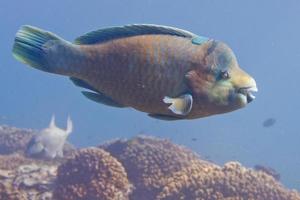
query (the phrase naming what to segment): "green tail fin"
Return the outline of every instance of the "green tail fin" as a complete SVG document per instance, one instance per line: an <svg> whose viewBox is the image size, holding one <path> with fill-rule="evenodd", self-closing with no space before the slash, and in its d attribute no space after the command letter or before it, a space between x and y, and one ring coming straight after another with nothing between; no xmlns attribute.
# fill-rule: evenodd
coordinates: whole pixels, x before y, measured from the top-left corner
<svg viewBox="0 0 300 200"><path fill-rule="evenodd" d="M16 35L14 44L13 49L13 56L18 60L23 63L27 64L35 68L45 71L49 71L47 68L46 52L44 46L46 43L52 40L63 40L54 34L40 29L32 26L25 25L20 28Z"/></svg>

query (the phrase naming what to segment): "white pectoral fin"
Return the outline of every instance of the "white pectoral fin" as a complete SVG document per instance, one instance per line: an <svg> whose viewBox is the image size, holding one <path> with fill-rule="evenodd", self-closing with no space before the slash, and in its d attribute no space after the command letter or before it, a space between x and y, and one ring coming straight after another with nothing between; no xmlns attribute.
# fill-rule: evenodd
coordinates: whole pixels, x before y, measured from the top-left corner
<svg viewBox="0 0 300 200"><path fill-rule="evenodd" d="M167 104L172 104L167 108L170 110L174 113L178 115L187 115L191 111L193 102L193 98L192 95L188 94L186 94L176 98L166 97L168 96L164 97L163 102Z"/></svg>

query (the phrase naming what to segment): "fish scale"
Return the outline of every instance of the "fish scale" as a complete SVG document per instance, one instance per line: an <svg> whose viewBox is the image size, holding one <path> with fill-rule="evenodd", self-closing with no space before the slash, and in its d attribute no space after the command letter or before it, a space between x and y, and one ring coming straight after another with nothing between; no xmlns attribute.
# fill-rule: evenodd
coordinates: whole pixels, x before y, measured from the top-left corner
<svg viewBox="0 0 300 200"><path fill-rule="evenodd" d="M145 51L143 59L139 59L135 65L134 69L129 76L117 77L123 74L119 73L114 72L116 71L118 72L121 71L120 67L120 62L123 63L121 67L126 69L129 65L121 58L117 59L119 63L113 62L109 59L107 60L100 60L94 63L102 63L102 66L86 66L92 70L90 71L96 71L92 68L101 68L99 74L113 74L115 75L109 79L114 79L114 84L106 84L101 83L105 78L101 77L94 77L98 80L103 80L98 82L99 86L95 88L115 99L121 98L119 96L125 97L124 91L130 98L141 99L140 102L147 101L147 99L151 99L151 96L158 93L161 93L161 88L165 90L172 89L174 85L168 84L168 80L161 79L157 79L156 80L157 76L148 76L153 72L153 68L161 63L152 63L150 62L148 54L152 54L146 51L148 46L145 45L140 47ZM131 78L133 77L137 77L141 78L144 85L154 86L152 90L142 91L138 88L131 87L139 84L137 78ZM103 47L103 51L100 44L85 48L97 48L99 52L98 55L103 55L105 50L116 51L113 47L107 48ZM130 81L131 79L131 84L126 84L118 83L123 77L127 77ZM145 60L149 60L147 64L150 66L139 67ZM127 39L127 42L135 42L136 38L132 37ZM121 55L126 54L125 58L126 57L130 58L130 55L127 55L128 50L125 49L126 52L120 52ZM168 65L175 65L173 61L168 63ZM136 95L134 89L136 89L139 91ZM152 40L159 36L147 36L150 37L155 37ZM143 42L145 37L140 40L140 42ZM122 46L132 46L130 45L119 45ZM163 66L167 68L171 66ZM91 78L87 78L92 82ZM103 56L104 59L108 56ZM110 43L105 45L111 45ZM161 94L159 97L163 97ZM121 48L117 50L120 51ZM128 91L133 91L129 93ZM154 61L155 59L150 60ZM176 77L172 77L176 79ZM88 51L88 49L85 50ZM124 102L124 100L121 101Z"/></svg>
<svg viewBox="0 0 300 200"><path fill-rule="evenodd" d="M186 71L190 70L191 64L186 60L182 61L177 57L183 57L187 54L183 53L189 49L187 48L195 49L196 47L185 45L190 42L183 38L178 37L174 38L170 36L152 35L140 37L136 36L103 44L81 47L85 52L94 51L93 55L98 57L90 66L85 66L91 71L97 71L100 76L80 77L85 80L89 80L91 84L96 86L97 89L118 102L121 102L125 105L130 105L135 108L147 112L160 112L164 109L168 114L169 112L162 100L164 96L175 96L183 93L187 91L187 87L183 80ZM137 51L140 59L136 60L137 63L131 63L134 67L134 71L129 69L130 51ZM150 60L154 48L160 49L162 64L152 57ZM149 90L142 90L137 87L140 78L144 85L148 85ZM111 75L106 83L106 77L102 76L106 74ZM125 77L130 81L127 84L122 81ZM113 59L109 54L119 55ZM96 65L93 63L101 63L101 65ZM128 70L131 74L127 74ZM135 106L132 106L134 101ZM161 44L165 44L163 47ZM174 49L174 43L176 46ZM195 53L196 51L191 51Z"/></svg>

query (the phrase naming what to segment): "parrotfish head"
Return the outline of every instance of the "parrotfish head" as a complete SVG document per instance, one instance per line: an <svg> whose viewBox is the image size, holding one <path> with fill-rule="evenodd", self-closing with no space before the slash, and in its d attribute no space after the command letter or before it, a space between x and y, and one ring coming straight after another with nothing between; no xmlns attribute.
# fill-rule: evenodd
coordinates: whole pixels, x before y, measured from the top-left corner
<svg viewBox="0 0 300 200"><path fill-rule="evenodd" d="M210 46L207 51L207 55L205 59L206 67L208 73L207 78L210 86L208 88L208 99L212 105L217 107L220 112L227 112L235 110L243 107L254 100L255 96L251 93L257 92L257 88L255 80L248 74L239 67L237 60L232 50L225 44L221 42L216 41L212 41Z"/></svg>

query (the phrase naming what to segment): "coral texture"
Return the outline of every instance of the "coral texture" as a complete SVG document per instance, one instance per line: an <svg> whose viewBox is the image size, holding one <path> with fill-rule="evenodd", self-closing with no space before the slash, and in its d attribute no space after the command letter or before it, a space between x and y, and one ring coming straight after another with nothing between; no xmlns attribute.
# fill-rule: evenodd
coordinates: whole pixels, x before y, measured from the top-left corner
<svg viewBox="0 0 300 200"><path fill-rule="evenodd" d="M99 146L109 152L121 162L125 168L127 172L129 180L134 184L135 189L131 195L130 199L135 200L145 200L154 199L157 194L166 183L166 177L184 168L197 163L200 166L204 165L204 166L208 165L208 162L200 160L196 154L185 148L174 144L167 140L163 140L152 137L139 136L130 140L119 140Z"/></svg>
<svg viewBox="0 0 300 200"><path fill-rule="evenodd" d="M263 172L258 172L244 167L237 162L229 162L223 167L215 166L211 166L203 168L196 165L187 168L174 174L168 178L168 182L156 199L159 200L172 200L176 199L193 200L217 200L221 199L232 200L241 200L245 199L250 200L300 200L300 195L295 191L287 190L271 176Z"/></svg>
<svg viewBox="0 0 300 200"><path fill-rule="evenodd" d="M25 196L16 188L13 188L11 184L5 183L4 183L0 181L0 199L3 200L26 200Z"/></svg>
<svg viewBox="0 0 300 200"><path fill-rule="evenodd" d="M287 189L278 181L280 176L273 168L256 165L254 169L243 167L239 162L228 162L223 167L207 161L187 148L174 144L167 140L151 137L139 136L129 140L116 140L97 147L77 150L70 146L68 155L60 160L37 160L24 157L23 150L27 140L20 129L0 126L0 153L6 153L6 155L0 155L0 200L119 200L247 200L300 200L299 192ZM12 144L17 138L22 139L15 144ZM32 136L33 132L27 134Z"/></svg>
<svg viewBox="0 0 300 200"><path fill-rule="evenodd" d="M54 198L61 200L111 200L127 200L131 187L127 178L127 174L121 164L107 152L101 149L95 148L88 148L86 149L82 149L75 153L73 157L68 159L65 163L61 165L58 169L57 185L54 191Z"/></svg>
<svg viewBox="0 0 300 200"><path fill-rule="evenodd" d="M19 167L12 170L6 170L0 169L0 200L48 200L52 199L52 192L54 181L56 177L56 172L57 166L53 165L46 165L41 163L37 164L34 163L21 165Z"/></svg>
<svg viewBox="0 0 300 200"><path fill-rule="evenodd" d="M25 158L24 156L17 154L12 154L8 155L0 155L0 169L5 170L13 170L19 167L20 165L29 164L33 162L35 162L31 159Z"/></svg>
<svg viewBox="0 0 300 200"><path fill-rule="evenodd" d="M13 127L5 126L0 126L0 154L8 154L18 152L24 152L27 146L27 145L31 138L35 133L33 130L27 129L21 129Z"/></svg>
<svg viewBox="0 0 300 200"><path fill-rule="evenodd" d="M254 168L256 171L261 171L271 176L273 176L278 182L280 179L280 174L274 169L273 168L261 165L255 165Z"/></svg>

